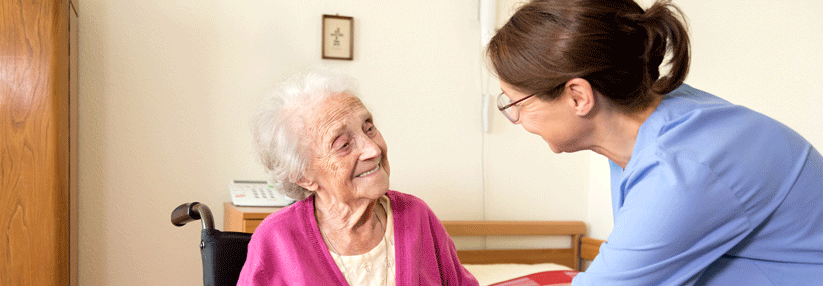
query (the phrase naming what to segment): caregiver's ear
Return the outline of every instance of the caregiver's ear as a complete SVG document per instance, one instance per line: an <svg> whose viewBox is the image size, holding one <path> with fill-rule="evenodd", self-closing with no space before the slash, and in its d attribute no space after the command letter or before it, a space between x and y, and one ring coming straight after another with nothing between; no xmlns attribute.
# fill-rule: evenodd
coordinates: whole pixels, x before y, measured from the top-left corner
<svg viewBox="0 0 823 286"><path fill-rule="evenodd" d="M565 85L565 90L568 94L569 98L574 106L576 115L581 116L587 116L595 106L595 93L588 81L581 78L574 78L574 79L567 81Z"/></svg>

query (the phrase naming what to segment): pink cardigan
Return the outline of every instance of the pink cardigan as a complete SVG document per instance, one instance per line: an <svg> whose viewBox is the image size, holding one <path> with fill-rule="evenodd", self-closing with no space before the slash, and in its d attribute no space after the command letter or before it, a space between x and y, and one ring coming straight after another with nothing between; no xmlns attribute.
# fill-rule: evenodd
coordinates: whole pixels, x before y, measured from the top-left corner
<svg viewBox="0 0 823 286"><path fill-rule="evenodd" d="M248 248L248 255L237 285L348 285L332 258L321 236L314 214L314 197L312 196L268 216L255 231ZM477 281L459 262L453 242L430 208L420 198L394 191L387 191L392 206L395 240L396 285L478 285Z"/></svg>

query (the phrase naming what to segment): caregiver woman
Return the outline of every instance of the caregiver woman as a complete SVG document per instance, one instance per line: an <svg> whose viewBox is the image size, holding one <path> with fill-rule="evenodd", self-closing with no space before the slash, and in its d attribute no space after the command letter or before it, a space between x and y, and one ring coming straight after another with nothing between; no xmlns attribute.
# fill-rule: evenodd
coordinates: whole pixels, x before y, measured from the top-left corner
<svg viewBox="0 0 823 286"><path fill-rule="evenodd" d="M532 1L519 9L491 40L487 52L504 92L498 97L498 107L512 122L543 138L555 153L591 150L610 159L614 230L587 271L576 276L572 285L823 285L823 157L813 146L793 130L768 117L683 83L689 68L689 39L679 10L667 1L658 1L645 11L632 1ZM661 77L658 70L667 51L671 53L669 72ZM792 94L780 94L791 101Z"/></svg>

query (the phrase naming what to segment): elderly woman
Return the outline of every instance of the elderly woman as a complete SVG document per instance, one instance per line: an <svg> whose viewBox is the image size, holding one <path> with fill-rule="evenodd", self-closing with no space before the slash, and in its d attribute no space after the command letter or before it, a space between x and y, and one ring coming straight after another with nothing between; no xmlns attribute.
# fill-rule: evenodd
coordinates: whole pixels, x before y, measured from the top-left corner
<svg viewBox="0 0 823 286"><path fill-rule="evenodd" d="M315 70L292 76L268 97L252 121L256 149L274 184L287 195L300 201L267 217L253 234L248 250L248 257L240 275L239 285L477 285L477 280L461 266L456 254L454 244L435 215L421 199L389 189L389 163L387 157L387 146L370 113L357 96L356 81L342 74L326 70Z"/></svg>

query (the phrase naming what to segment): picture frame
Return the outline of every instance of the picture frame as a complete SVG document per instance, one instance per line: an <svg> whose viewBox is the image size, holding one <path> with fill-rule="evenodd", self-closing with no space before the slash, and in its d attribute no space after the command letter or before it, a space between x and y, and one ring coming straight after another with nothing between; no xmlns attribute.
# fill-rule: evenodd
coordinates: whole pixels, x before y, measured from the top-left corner
<svg viewBox="0 0 823 286"><path fill-rule="evenodd" d="M347 60L353 60L353 44L354 40L353 36L354 28L354 24L353 17L334 15L324 15L322 17L322 59Z"/></svg>

